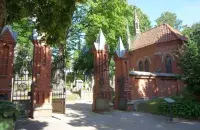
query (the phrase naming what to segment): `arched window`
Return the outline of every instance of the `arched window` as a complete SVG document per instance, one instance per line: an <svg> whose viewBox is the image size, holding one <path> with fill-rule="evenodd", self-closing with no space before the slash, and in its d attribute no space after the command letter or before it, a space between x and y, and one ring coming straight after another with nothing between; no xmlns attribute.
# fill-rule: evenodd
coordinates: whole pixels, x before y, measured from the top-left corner
<svg viewBox="0 0 200 130"><path fill-rule="evenodd" d="M167 56L165 60L166 73L172 73L172 58L169 56Z"/></svg>
<svg viewBox="0 0 200 130"><path fill-rule="evenodd" d="M143 71L143 64L141 60L139 63L139 68L138 66L139 70L139 71Z"/></svg>
<svg viewBox="0 0 200 130"><path fill-rule="evenodd" d="M145 71L148 72L149 72L149 62L146 58L145 63Z"/></svg>

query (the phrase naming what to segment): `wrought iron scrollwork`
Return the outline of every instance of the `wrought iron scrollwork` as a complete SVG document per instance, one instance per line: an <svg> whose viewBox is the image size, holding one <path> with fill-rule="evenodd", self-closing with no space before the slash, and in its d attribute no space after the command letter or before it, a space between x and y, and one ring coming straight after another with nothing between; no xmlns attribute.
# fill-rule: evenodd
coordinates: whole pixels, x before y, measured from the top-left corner
<svg viewBox="0 0 200 130"><path fill-rule="evenodd" d="M100 77L99 82L100 86L103 86L104 84L104 77Z"/></svg>
<svg viewBox="0 0 200 130"><path fill-rule="evenodd" d="M53 99L60 99L65 98L65 93L66 95L65 88L64 73L65 64L64 57L62 54L61 56L59 56L55 59L54 60L52 64L52 86L53 90L52 95L53 93Z"/></svg>

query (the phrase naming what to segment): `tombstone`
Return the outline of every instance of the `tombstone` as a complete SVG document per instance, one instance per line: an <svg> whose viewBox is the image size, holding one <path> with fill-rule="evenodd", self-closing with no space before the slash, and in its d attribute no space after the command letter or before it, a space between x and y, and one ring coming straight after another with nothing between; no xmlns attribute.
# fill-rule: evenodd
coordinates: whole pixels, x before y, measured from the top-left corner
<svg viewBox="0 0 200 130"><path fill-rule="evenodd" d="M93 100L92 109L94 112L109 111L110 107L109 104L110 99L111 101L111 89L109 83L109 65L108 60L109 62L108 55L108 46L106 45L106 41L103 33L100 29L100 32L96 42L95 41L93 49L94 59L94 79L93 96Z"/></svg>
<svg viewBox="0 0 200 130"><path fill-rule="evenodd" d="M129 68L128 53L124 47L124 46L120 37L119 39L116 51L115 52L114 60L115 62L115 92L114 107L115 109L126 110L128 109L129 101L131 101L131 88L129 84Z"/></svg>
<svg viewBox="0 0 200 130"><path fill-rule="evenodd" d="M14 48L16 43L17 37L17 33L13 31L11 27L6 25L6 27L5 25L0 33L0 94L4 94L7 95L8 98L6 99L11 100L11 94L12 80L13 64L14 52Z"/></svg>

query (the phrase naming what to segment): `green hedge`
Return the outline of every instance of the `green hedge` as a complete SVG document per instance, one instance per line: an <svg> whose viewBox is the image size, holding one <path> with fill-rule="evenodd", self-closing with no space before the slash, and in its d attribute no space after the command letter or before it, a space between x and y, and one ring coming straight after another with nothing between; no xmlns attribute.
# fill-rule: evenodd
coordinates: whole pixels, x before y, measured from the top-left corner
<svg viewBox="0 0 200 130"><path fill-rule="evenodd" d="M172 97L176 102L172 105L172 109L174 117L179 117L189 119L200 119L200 102L190 99L178 97ZM168 116L169 114L169 108L168 103L161 98L157 98L159 99L155 99L151 100L138 104L137 109L138 107L138 111L152 113L152 114L156 114Z"/></svg>
<svg viewBox="0 0 200 130"><path fill-rule="evenodd" d="M0 116L0 130L13 130L14 128L14 124L15 122L13 118L12 117L8 118L7 118Z"/></svg>

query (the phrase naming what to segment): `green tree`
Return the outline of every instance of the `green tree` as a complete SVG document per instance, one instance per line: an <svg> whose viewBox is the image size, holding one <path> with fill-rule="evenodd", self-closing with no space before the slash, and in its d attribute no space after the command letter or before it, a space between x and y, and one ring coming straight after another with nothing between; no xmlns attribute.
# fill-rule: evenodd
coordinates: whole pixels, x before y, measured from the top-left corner
<svg viewBox="0 0 200 130"><path fill-rule="evenodd" d="M84 0L28 0L24 1L18 0L0 0L0 27L4 26L6 24L11 24L11 23L20 21L22 18L33 17L37 17L37 21L36 26L39 32L42 32L46 34L45 38L46 38L48 43L51 44L66 43L61 41L65 41L66 37L66 32L69 28L71 26L71 22L73 13L76 8L76 3L86 1Z"/></svg>
<svg viewBox="0 0 200 130"><path fill-rule="evenodd" d="M183 27L183 29L181 33L188 38L190 37L191 29L192 31L191 27L190 27L186 25Z"/></svg>
<svg viewBox="0 0 200 130"><path fill-rule="evenodd" d="M200 22L194 24L190 27L186 26L182 32L183 36L184 35L189 39L196 42L197 43L199 43L200 41Z"/></svg>
<svg viewBox="0 0 200 130"><path fill-rule="evenodd" d="M189 42L185 44L184 49L181 51L179 56L180 60L179 65L182 71L181 79L183 80L183 81L187 86L188 91L195 95L199 95L200 93L200 33L200 23L196 23L198 24L194 24L191 28L185 28L188 30L184 30L185 34L189 36Z"/></svg>
<svg viewBox="0 0 200 130"><path fill-rule="evenodd" d="M178 30L182 29L182 20L178 19L176 14L171 12L166 12L162 13L160 17L156 19L156 20L157 25L160 25L166 23Z"/></svg>
<svg viewBox="0 0 200 130"><path fill-rule="evenodd" d="M126 32L127 22L128 20L130 30L132 37L135 35L134 24L134 9L136 9L140 22L141 32L145 31L151 27L151 24L149 20L147 15L146 15L138 8L131 6L129 6L126 0L111 0L107 1L97 0L95 1L88 1L86 5L84 5L88 8L87 13L80 23L82 27L82 30L85 35L85 41L87 45L88 48L91 48L96 40L100 28L102 29L104 34L106 38L106 41L110 48L110 59L112 58L117 45L117 41L119 37L122 37L123 42L127 44ZM90 51L86 52L88 53L80 53L79 59L76 60L74 67L75 69L82 70L91 70L93 67L93 58Z"/></svg>
<svg viewBox="0 0 200 130"><path fill-rule="evenodd" d="M14 22L13 25L12 24L14 30L18 32L17 43L15 48L14 67L14 71L19 73L22 66L27 68L29 71L30 74L32 72L31 67L32 67L33 51L33 47L32 43L30 39L31 33L32 35L33 26L29 21L29 20L25 18L17 22Z"/></svg>

